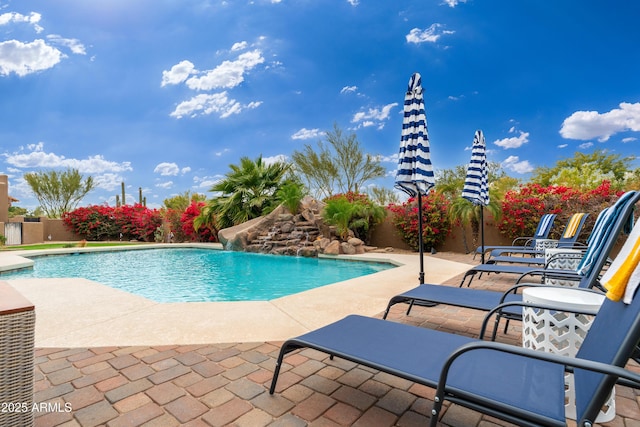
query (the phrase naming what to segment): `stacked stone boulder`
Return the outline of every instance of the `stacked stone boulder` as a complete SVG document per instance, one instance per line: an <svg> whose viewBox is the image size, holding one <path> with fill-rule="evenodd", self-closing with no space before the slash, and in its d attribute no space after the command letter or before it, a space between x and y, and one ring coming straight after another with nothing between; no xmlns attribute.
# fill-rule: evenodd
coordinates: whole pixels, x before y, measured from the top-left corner
<svg viewBox="0 0 640 427"><path fill-rule="evenodd" d="M322 203L308 197L302 200L300 211L294 215L282 205L267 215L230 228L220 230L218 237L225 249L250 252L310 257L314 257L320 254L334 255L343 254L362 254L368 249L360 239L352 237L345 241L338 240L334 227L326 225L321 217Z"/></svg>

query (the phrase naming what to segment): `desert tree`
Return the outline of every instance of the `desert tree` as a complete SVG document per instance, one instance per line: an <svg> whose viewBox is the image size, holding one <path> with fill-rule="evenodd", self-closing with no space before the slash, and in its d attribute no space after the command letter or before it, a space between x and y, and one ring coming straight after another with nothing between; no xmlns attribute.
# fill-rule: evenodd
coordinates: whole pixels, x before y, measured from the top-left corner
<svg viewBox="0 0 640 427"><path fill-rule="evenodd" d="M630 165L636 157L623 157L618 154L611 154L604 150L598 150L588 154L576 152L573 157L559 160L551 167L537 167L532 173L531 182L540 184L544 186L555 185L560 185L585 190L589 190L597 187L604 181L609 181L615 189L622 189L630 171Z"/></svg>
<svg viewBox="0 0 640 427"><path fill-rule="evenodd" d="M73 210L78 204L89 192L95 188L95 184L93 179L90 175L84 179L82 175L77 169L69 168L63 171L54 170L26 173L24 178L34 194L46 216L50 218L60 218L63 213Z"/></svg>
<svg viewBox="0 0 640 427"><path fill-rule="evenodd" d="M334 129L325 134L326 142L318 141L316 148L307 143L301 151L294 150L291 157L294 167L306 182L308 188L320 198L324 199L338 193L358 193L363 192L368 181L385 176L386 170L380 163L377 157L364 152L355 134L345 135L338 126L334 124Z"/></svg>

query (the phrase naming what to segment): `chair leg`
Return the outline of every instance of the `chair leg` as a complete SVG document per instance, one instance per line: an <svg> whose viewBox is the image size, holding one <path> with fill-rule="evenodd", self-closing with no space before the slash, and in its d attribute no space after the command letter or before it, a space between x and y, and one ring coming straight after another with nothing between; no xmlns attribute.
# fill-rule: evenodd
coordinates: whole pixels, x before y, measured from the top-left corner
<svg viewBox="0 0 640 427"><path fill-rule="evenodd" d="M501 321L502 315L498 313L496 314L496 318L494 326L492 333L491 341L495 341L497 336L497 332L499 327L500 319Z"/></svg>
<svg viewBox="0 0 640 427"><path fill-rule="evenodd" d="M463 277L459 286L460 287L464 287L465 280L469 277L469 280L467 284L467 287L469 287L472 280L473 280L473 276L474 276L476 272L472 270L468 271L467 271Z"/></svg>
<svg viewBox="0 0 640 427"><path fill-rule="evenodd" d="M411 310L413 307L415 300L412 299L410 303L409 302L409 306L406 313L407 317L409 315Z"/></svg>
<svg viewBox="0 0 640 427"><path fill-rule="evenodd" d="M269 394L273 395L275 391L276 385L281 367L283 360L285 352L284 351L285 347L283 346L279 354L274 371L272 380L269 391Z"/></svg>
<svg viewBox="0 0 640 427"><path fill-rule="evenodd" d="M385 320L386 320L390 310L392 304L389 302L386 309L383 314L382 319Z"/></svg>
<svg viewBox="0 0 640 427"><path fill-rule="evenodd" d="M435 395L433 409L431 410L430 427L437 427L438 422L440 413L443 405L443 397L444 393L440 393L440 390L437 390L436 397Z"/></svg>
<svg viewBox="0 0 640 427"><path fill-rule="evenodd" d="M508 328L510 320L507 316L505 323L504 331L503 331L506 336Z"/></svg>

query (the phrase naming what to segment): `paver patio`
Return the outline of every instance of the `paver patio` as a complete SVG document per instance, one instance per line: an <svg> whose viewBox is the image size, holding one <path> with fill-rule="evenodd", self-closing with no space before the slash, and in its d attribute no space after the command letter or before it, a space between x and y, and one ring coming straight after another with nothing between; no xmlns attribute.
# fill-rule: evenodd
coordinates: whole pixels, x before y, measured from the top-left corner
<svg viewBox="0 0 640 427"><path fill-rule="evenodd" d="M35 402L48 404L49 410L35 413L35 426L65 426L225 426L419 426L428 423L434 391L426 387L337 358L331 361L326 354L307 349L288 356L279 380L276 394L272 396L267 393L281 342L250 342L244 343L76 348L36 348ZM390 320L477 337L484 313L450 306L415 307L409 317L404 314L406 306L398 305L391 310ZM640 427L640 409L637 391L619 385L616 389L617 417L605 426ZM440 422L445 426L505 426L509 424L455 405L449 405ZM473 287L505 287L514 276L492 275L475 281ZM507 335L500 334L498 340L520 346L520 326L513 322ZM436 257L472 263L471 255L437 254ZM457 287L459 276L446 282ZM392 351L412 351L408 342L407 348Z"/></svg>

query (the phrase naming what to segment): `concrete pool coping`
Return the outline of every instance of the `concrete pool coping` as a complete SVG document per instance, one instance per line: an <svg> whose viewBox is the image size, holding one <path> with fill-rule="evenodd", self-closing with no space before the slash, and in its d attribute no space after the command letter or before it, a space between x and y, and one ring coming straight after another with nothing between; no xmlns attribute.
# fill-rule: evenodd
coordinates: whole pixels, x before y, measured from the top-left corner
<svg viewBox="0 0 640 427"><path fill-rule="evenodd" d="M268 301L232 302L159 303L85 279L20 279L4 280L36 306L36 347L77 347L175 345L214 343L281 341L328 324L350 314L374 316L383 311L392 296L412 288L418 284L419 258L418 254L403 254L391 252L371 252L361 255L341 255L337 258L392 263L398 267L372 274L328 285ZM70 248L48 250L0 252L0 271L28 267L31 262L25 256L71 253L82 251L100 251L179 247L201 247L221 249L219 244L165 244L118 247ZM466 264L424 255L425 282L430 283L441 283L468 270L471 266Z"/></svg>

